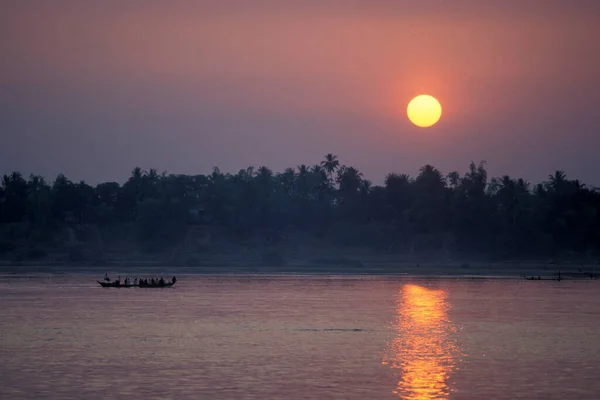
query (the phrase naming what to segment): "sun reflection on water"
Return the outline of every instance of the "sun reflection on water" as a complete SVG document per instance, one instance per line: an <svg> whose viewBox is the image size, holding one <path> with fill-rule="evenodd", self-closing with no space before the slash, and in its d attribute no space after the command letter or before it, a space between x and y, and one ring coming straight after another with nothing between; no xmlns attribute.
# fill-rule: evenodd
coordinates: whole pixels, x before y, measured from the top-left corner
<svg viewBox="0 0 600 400"><path fill-rule="evenodd" d="M384 357L383 364L400 371L400 379L394 392L401 398L409 400L442 399L448 399L451 391L449 384L449 377L456 364L456 357L459 353L456 337L456 330L448 315L449 305L447 301L447 293L443 290L433 290L414 285L404 285L400 291L396 309L396 316L392 323L394 336L388 343Z"/></svg>

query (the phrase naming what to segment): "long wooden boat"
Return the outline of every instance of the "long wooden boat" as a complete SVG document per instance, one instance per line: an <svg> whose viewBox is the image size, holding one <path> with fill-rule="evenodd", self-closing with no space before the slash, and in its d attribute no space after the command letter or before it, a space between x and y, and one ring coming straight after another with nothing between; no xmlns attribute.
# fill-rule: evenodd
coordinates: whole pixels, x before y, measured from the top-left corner
<svg viewBox="0 0 600 400"><path fill-rule="evenodd" d="M136 287L143 288L166 288L171 287L176 283L174 282L166 282L163 284L157 284L151 285L153 284L141 285L136 285Z"/></svg>
<svg viewBox="0 0 600 400"><path fill-rule="evenodd" d="M166 282L163 284L153 284L155 285L149 284L145 285L131 284L127 284L121 283L117 284L116 282L108 282L96 281L101 286L107 288L130 288L134 287L143 288L166 288L174 286L174 282Z"/></svg>

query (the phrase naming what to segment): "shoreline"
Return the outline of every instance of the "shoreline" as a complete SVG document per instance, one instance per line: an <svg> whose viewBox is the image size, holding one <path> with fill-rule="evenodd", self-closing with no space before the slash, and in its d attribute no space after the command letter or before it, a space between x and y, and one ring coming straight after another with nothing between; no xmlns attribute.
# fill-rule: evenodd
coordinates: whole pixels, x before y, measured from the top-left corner
<svg viewBox="0 0 600 400"><path fill-rule="evenodd" d="M150 275L154 274L173 275L205 275L210 276L225 275L232 276L255 275L290 276L294 275L319 276L368 276L454 277L476 278L487 277L551 276L560 271L564 273L600 273L600 266L596 264L570 263L557 264L516 262L506 263L477 262L469 263L443 262L418 263L398 262L359 262L344 264L331 264L300 262L275 266L252 262L215 262L194 266L172 265L165 263L122 262L117 264L91 265L68 263L26 263L17 264L0 261L0 274L5 275L43 274L62 275L76 274L121 275Z"/></svg>

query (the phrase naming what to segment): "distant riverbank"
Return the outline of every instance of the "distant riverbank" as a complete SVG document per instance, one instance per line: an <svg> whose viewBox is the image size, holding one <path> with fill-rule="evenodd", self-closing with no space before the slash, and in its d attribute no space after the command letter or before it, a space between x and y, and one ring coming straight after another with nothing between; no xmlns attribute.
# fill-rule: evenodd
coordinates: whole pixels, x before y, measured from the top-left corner
<svg viewBox="0 0 600 400"><path fill-rule="evenodd" d="M137 260L123 261L106 265L86 265L70 263L46 262L33 262L14 264L7 261L0 262L0 274L34 274L38 273L55 274L69 274L78 273L135 275L154 274L274 274L290 275L299 274L322 275L400 275L423 276L501 276L505 277L531 275L547 276L559 272L600 272L600 266L596 264L525 262L506 262L502 263L480 262L404 262L346 259L337 260L298 260L279 265L250 261L215 261L200 263L193 265L178 265L161 262L150 262Z"/></svg>

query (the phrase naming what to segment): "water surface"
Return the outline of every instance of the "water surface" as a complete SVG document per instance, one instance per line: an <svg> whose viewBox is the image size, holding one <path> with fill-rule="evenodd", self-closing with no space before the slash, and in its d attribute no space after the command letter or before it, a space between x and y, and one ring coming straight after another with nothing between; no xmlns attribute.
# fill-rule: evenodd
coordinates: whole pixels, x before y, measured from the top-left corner
<svg viewBox="0 0 600 400"><path fill-rule="evenodd" d="M74 398L275 399L597 399L600 388L597 373L600 363L600 281L529 281L502 279L440 279L376 277L352 277L182 276L174 289L103 289L95 283L96 276L40 276L0 277L0 398L70 399Z"/></svg>

